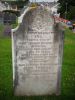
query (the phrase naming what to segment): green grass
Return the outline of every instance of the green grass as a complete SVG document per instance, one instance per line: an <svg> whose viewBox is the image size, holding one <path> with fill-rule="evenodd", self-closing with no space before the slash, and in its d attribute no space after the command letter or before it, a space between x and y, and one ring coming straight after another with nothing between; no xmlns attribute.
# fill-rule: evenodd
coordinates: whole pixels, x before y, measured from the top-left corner
<svg viewBox="0 0 75 100"><path fill-rule="evenodd" d="M0 38L0 100L63 100L61 99L65 100L75 100L75 99L73 99L73 98L75 94L75 34L70 31L71 30L66 29L65 32L64 48L64 56L63 60L62 73L61 91L61 96L47 96L31 97L15 97L13 94L13 89L12 85L13 87L12 76L12 66L11 62L12 64L11 57L12 59L11 54L11 39L9 38Z"/></svg>
<svg viewBox="0 0 75 100"><path fill-rule="evenodd" d="M64 50L64 57L63 61L62 74L62 88L63 94L68 95L75 95L75 34L70 31L71 30L66 29L65 34Z"/></svg>

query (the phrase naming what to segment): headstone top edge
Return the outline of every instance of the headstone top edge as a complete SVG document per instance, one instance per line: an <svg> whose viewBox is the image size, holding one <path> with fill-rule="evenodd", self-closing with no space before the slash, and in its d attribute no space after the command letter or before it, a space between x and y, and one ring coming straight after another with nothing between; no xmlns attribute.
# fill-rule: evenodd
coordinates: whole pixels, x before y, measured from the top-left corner
<svg viewBox="0 0 75 100"><path fill-rule="evenodd" d="M23 19L27 12L32 11L30 10L34 10L40 7L41 8L47 9L45 8L44 7L40 5L41 6L33 6L35 7L30 6L25 9L23 13L23 15L22 13L20 17L18 17L18 24L16 28L12 29L11 28L11 33L15 33L19 28L21 24L23 21Z"/></svg>

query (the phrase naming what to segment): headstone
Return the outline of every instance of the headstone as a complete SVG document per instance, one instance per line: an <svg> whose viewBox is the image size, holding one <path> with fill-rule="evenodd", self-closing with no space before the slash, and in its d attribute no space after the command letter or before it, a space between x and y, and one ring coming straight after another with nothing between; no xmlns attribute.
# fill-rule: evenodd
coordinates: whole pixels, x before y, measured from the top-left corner
<svg viewBox="0 0 75 100"><path fill-rule="evenodd" d="M0 24L3 24L3 15L1 11L0 14Z"/></svg>
<svg viewBox="0 0 75 100"><path fill-rule="evenodd" d="M17 19L16 14L11 13L10 15L11 23L14 24L16 23L16 17Z"/></svg>
<svg viewBox="0 0 75 100"><path fill-rule="evenodd" d="M4 12L4 17L3 18L4 24L10 23L11 21L10 17L10 13L8 12Z"/></svg>
<svg viewBox="0 0 75 100"><path fill-rule="evenodd" d="M20 23L18 27L14 30L12 30L12 50L13 68L13 73L14 91L15 95L23 96L24 95L30 96L31 95L45 95L56 94L60 94L61 80L61 67L62 63L63 45L63 32L61 28L61 24L60 23L56 24L53 17L47 9L40 6L35 8L34 7L30 8L27 8L22 15L21 18L23 18L22 23Z"/></svg>

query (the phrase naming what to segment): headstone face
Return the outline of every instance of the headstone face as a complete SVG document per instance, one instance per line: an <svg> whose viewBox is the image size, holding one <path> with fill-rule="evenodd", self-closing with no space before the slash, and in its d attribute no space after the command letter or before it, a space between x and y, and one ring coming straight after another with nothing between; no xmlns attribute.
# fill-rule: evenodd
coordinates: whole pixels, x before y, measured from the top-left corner
<svg viewBox="0 0 75 100"><path fill-rule="evenodd" d="M13 24L17 23L16 22L16 17L17 19L16 14L12 14L12 12L10 16L11 22Z"/></svg>
<svg viewBox="0 0 75 100"><path fill-rule="evenodd" d="M47 11L47 9L40 7L38 7L34 9L29 9L31 10L27 11L23 18L22 22L19 27L16 31L12 33L12 45L13 63L13 71L14 89L15 95L28 95L26 96L33 95L45 95L54 94L59 94L60 90L61 69L62 58L63 46L63 34L61 30L60 25L55 25L54 20L55 19L51 16L50 12Z"/></svg>
<svg viewBox="0 0 75 100"><path fill-rule="evenodd" d="M10 23L11 19L10 21L10 13L9 12L5 12L4 14L3 21L4 19L4 24Z"/></svg>

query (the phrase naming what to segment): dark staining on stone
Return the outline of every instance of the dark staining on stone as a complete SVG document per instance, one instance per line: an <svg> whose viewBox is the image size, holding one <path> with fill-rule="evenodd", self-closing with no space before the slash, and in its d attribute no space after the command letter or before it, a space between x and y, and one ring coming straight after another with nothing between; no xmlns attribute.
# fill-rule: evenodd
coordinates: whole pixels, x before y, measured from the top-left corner
<svg viewBox="0 0 75 100"><path fill-rule="evenodd" d="M14 89L15 91L18 85L18 79L19 81L18 76L18 71L17 62L15 65L15 76L14 85Z"/></svg>
<svg viewBox="0 0 75 100"><path fill-rule="evenodd" d="M53 26L54 30L54 41L55 43L59 41L60 31L59 27L59 23L55 23L54 28Z"/></svg>
<svg viewBox="0 0 75 100"><path fill-rule="evenodd" d="M14 90L17 90L15 89L18 85L18 71L17 62L17 58L15 58L14 59L15 67L14 65L15 69L15 73L14 86ZM15 37L15 33L14 35L14 40L15 44L14 44L15 56L17 57L17 49L16 45L17 39L16 40L17 36L17 33Z"/></svg>

